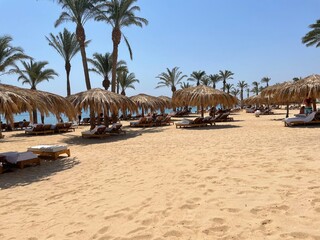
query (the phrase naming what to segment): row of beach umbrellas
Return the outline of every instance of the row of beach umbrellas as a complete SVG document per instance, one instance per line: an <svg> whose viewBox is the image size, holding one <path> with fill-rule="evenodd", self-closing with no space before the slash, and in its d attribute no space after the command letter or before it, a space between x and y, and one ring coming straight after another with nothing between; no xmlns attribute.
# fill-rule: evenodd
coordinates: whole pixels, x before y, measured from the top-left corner
<svg viewBox="0 0 320 240"><path fill-rule="evenodd" d="M196 106L200 108L202 117L205 108L215 106L219 104L228 107L235 105L238 101L238 99L226 93L216 89L202 85L178 90L174 93L172 99L165 96L156 97L145 94L139 94L135 96L128 97L105 90L97 88L75 94L65 98L55 94L37 90L26 89L4 84L0 84L0 115L2 113L7 121L13 123L13 115L22 112L29 112L31 117L32 110L37 109L43 115L54 114L59 119L62 113L70 119L75 119L77 113L83 109L85 110L90 109L91 113L103 113L112 112L117 113L119 109L123 111L137 112L140 107L142 114L147 110L153 111L158 109L162 110L169 108L183 106ZM300 101L305 98L311 98L315 99L320 97L320 75L312 75L295 82L285 82L271 86L262 91L260 95L248 99L247 103L287 104Z"/></svg>

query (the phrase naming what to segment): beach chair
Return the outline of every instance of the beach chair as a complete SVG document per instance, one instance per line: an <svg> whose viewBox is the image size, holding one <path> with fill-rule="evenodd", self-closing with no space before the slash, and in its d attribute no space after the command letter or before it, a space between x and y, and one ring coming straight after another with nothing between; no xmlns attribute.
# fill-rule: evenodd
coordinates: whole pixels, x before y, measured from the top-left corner
<svg viewBox="0 0 320 240"><path fill-rule="evenodd" d="M98 125L100 126L96 126L94 129L86 131L85 131L81 133L83 139L84 138L103 138L111 135L110 134L110 133L105 132L106 126L104 125Z"/></svg>
<svg viewBox="0 0 320 240"><path fill-rule="evenodd" d="M35 146L32 146L26 150L35 154L38 154L39 157L51 157L55 160L62 154L67 154L68 157L70 157L70 149L65 145L39 145Z"/></svg>
<svg viewBox="0 0 320 240"><path fill-rule="evenodd" d="M229 117L230 113L231 112L224 112L226 113L222 113L217 116L214 121L217 122L223 122L231 121L235 120L231 117Z"/></svg>
<svg viewBox="0 0 320 240"><path fill-rule="evenodd" d="M40 165L40 161L37 155L31 152L3 152L5 153L0 153L0 155L5 156L5 161L21 169L28 165Z"/></svg>
<svg viewBox="0 0 320 240"><path fill-rule="evenodd" d="M105 133L113 135L111 134L118 134L116 135L122 134L120 133L126 134L126 130L125 132L122 128L122 124L120 123L114 123L110 128L106 128L105 131Z"/></svg>
<svg viewBox="0 0 320 240"><path fill-rule="evenodd" d="M44 125L42 124L36 124L34 125L30 128L25 129L25 134L35 134L33 135L43 134L44 129Z"/></svg>
<svg viewBox="0 0 320 240"><path fill-rule="evenodd" d="M152 117L141 117L138 121L134 122L130 122L130 127L151 127L157 125L153 121Z"/></svg>
<svg viewBox="0 0 320 240"><path fill-rule="evenodd" d="M193 120L188 119L184 119L181 121L175 123L177 129L178 128L189 128L200 127L204 127L208 125L208 123L204 122L203 121L204 118L200 117L198 117Z"/></svg>
<svg viewBox="0 0 320 240"><path fill-rule="evenodd" d="M304 125L309 124L320 123L320 121L317 119L315 119L317 112L313 112L308 115L304 117L298 117L286 118L283 120L285 125L286 126L291 126Z"/></svg>

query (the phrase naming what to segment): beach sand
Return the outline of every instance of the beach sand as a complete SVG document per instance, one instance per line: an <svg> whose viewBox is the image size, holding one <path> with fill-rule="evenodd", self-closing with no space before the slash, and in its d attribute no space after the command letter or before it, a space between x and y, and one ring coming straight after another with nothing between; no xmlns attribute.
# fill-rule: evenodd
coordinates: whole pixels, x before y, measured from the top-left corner
<svg viewBox="0 0 320 240"><path fill-rule="evenodd" d="M41 136L27 136L21 131L5 133L6 137L0 143L0 152L9 151L25 151L28 147L41 144L67 144L71 151L71 157L62 157L55 161L42 160L40 166L18 169L9 173L0 174L0 239L26 239L30 240L55 239L139 240L196 239L320 239L320 187L319 126L296 127L288 128L279 120L285 116L285 110L277 110L275 115L262 116L258 118L251 114L243 112L232 115L235 121L220 123L213 127L189 129L177 129L173 126L150 128L125 128L128 134L102 139L81 139L81 132L89 128L85 125L70 133ZM129 122L122 122L125 127ZM292 115L298 111L290 111Z"/></svg>

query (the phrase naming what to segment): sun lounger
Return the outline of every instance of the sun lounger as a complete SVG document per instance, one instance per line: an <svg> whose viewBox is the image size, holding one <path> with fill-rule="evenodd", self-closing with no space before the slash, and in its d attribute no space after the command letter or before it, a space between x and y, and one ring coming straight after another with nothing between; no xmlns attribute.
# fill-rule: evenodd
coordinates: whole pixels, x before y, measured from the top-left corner
<svg viewBox="0 0 320 240"><path fill-rule="evenodd" d="M151 127L157 125L153 121L152 117L141 117L138 121L134 122L130 122L130 127Z"/></svg>
<svg viewBox="0 0 320 240"><path fill-rule="evenodd" d="M108 134L122 134L120 133L126 134L126 130L125 132L122 128L122 124L120 123L115 123L113 124L112 125L112 126L108 128L106 128L104 132Z"/></svg>
<svg viewBox="0 0 320 240"><path fill-rule="evenodd" d="M287 126L291 126L302 125L309 124L320 123L320 121L314 118L316 117L317 112L313 112L311 113L305 117L298 117L286 118L283 120L286 127Z"/></svg>
<svg viewBox="0 0 320 240"><path fill-rule="evenodd" d="M181 121L175 123L177 129L179 126L179 128L183 127L184 128L203 127L208 125L208 123L204 122L203 123L203 119L205 118L197 117L196 119L192 120L188 119L184 119Z"/></svg>
<svg viewBox="0 0 320 240"><path fill-rule="evenodd" d="M235 120L231 117L229 117L230 113L231 112L224 112L226 113L222 113L216 116L217 117L213 120L216 122L223 122L231 121Z"/></svg>
<svg viewBox="0 0 320 240"><path fill-rule="evenodd" d="M56 159L62 154L67 154L69 158L70 156L70 149L65 145L36 145L38 146L33 146L27 149L27 151L34 153L39 155L39 157L43 157L46 156L54 158L52 159Z"/></svg>
<svg viewBox="0 0 320 240"><path fill-rule="evenodd" d="M35 125L31 128L25 129L25 133L28 134L32 134L36 135L41 134L50 134L54 133L54 129L53 129L51 124L37 124Z"/></svg>
<svg viewBox="0 0 320 240"><path fill-rule="evenodd" d="M110 133L105 132L106 126L102 125L98 125L100 126L96 126L94 129L86 131L85 131L81 133L83 138L102 138L107 137L111 135Z"/></svg>
<svg viewBox="0 0 320 240"><path fill-rule="evenodd" d="M32 153L33 152L3 152L5 153L0 153L0 155L5 156L5 160L9 163L15 165L21 169L28 165L39 165L40 163L40 161L37 155Z"/></svg>

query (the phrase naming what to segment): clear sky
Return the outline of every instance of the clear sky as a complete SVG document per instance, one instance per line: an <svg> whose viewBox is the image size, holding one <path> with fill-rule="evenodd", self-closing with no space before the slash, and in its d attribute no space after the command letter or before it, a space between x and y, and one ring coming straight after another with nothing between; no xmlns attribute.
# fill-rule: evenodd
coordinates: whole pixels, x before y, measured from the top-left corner
<svg viewBox="0 0 320 240"><path fill-rule="evenodd" d="M245 81L250 84L254 81L259 81L266 76L271 78L270 84L290 80L295 77L303 77L320 72L320 49L313 47L307 47L301 43L301 38L310 30L308 26L320 18L320 0L314 0L138 0L136 4L142 9L136 15L147 19L150 23L142 28L136 27L124 28L123 32L128 38L133 51L133 62L129 57L129 53L123 40L119 47L119 58L126 61L130 72L134 72L141 84L136 84L136 90L127 90L128 96L144 93L156 96L163 95L171 96L171 90L167 87L155 89L158 81L157 76L168 68L179 67L183 74L189 75L194 71L203 70L208 74L215 74L222 70L231 70L234 74L234 79L228 82L235 84L239 81ZM75 31L75 24L63 24L55 29L54 23L61 13L61 7L54 0L0 0L0 35L10 35L13 39L12 45L22 47L27 55L31 56L37 61L49 61L48 67L54 69L59 75L55 79L39 84L38 89L55 93L66 96L66 77L63 60L53 48L49 46L45 37L52 33L56 35L65 27L71 31ZM94 52L103 53L112 52L111 27L102 22L96 22L91 19L85 26L87 40L92 40L87 49L87 56L91 57ZM71 92L75 93L86 90L80 52L71 60ZM22 86L15 75L1 76L1 82L18 86ZM101 87L102 77L96 74L90 73L92 87ZM222 88L222 83L218 83L218 87Z"/></svg>

